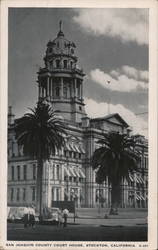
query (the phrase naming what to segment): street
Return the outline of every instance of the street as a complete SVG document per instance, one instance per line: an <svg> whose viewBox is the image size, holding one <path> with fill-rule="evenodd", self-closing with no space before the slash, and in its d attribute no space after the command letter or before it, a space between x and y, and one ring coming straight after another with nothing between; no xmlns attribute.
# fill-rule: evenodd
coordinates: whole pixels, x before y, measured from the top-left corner
<svg viewBox="0 0 158 250"><path fill-rule="evenodd" d="M27 241L91 241L147 241L147 230L148 232L147 223L147 211L138 209L119 209L119 215L115 216L108 216L105 220L104 215L109 211L104 209L99 212L95 209L77 209L77 217L74 224L74 219L72 214L68 219L68 224L66 228L60 227L56 225L36 225L36 228L24 228L23 224L19 223L8 223L7 232L7 236L8 240Z"/></svg>
<svg viewBox="0 0 158 250"><path fill-rule="evenodd" d="M60 228L55 225L37 225L35 229L29 228L24 229L23 224L8 223L8 231L7 229L8 240L27 241L27 240L32 241L147 241L147 226L143 225L135 226L114 226L94 225L84 224L86 225L80 224L68 224L67 228L60 227Z"/></svg>

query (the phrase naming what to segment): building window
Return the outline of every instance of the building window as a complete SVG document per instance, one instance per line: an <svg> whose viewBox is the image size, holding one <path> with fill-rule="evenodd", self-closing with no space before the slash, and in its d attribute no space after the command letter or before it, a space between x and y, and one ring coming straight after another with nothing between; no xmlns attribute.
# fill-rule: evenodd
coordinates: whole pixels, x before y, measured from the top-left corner
<svg viewBox="0 0 158 250"><path fill-rule="evenodd" d="M64 181L67 181L68 183L68 176L64 176Z"/></svg>
<svg viewBox="0 0 158 250"><path fill-rule="evenodd" d="M67 87L64 87L63 90L63 94L64 98L67 98Z"/></svg>
<svg viewBox="0 0 158 250"><path fill-rule="evenodd" d="M20 145L17 145L18 149L18 156L21 156L20 147L21 149Z"/></svg>
<svg viewBox="0 0 158 250"><path fill-rule="evenodd" d="M67 60L62 61L64 62L64 68L67 68Z"/></svg>
<svg viewBox="0 0 158 250"><path fill-rule="evenodd" d="M64 151L64 156L66 157L67 156L66 151L65 149Z"/></svg>
<svg viewBox="0 0 158 250"><path fill-rule="evenodd" d="M49 53L52 53L52 48L49 48Z"/></svg>
<svg viewBox="0 0 158 250"><path fill-rule="evenodd" d="M79 159L81 159L81 153L79 153Z"/></svg>
<svg viewBox="0 0 158 250"><path fill-rule="evenodd" d="M81 177L79 177L79 182L82 183L83 182L83 178Z"/></svg>
<svg viewBox="0 0 158 250"><path fill-rule="evenodd" d="M52 188L52 201L54 201L54 188Z"/></svg>
<svg viewBox="0 0 158 250"><path fill-rule="evenodd" d="M59 68L60 66L60 60L58 58L56 61L56 68Z"/></svg>
<svg viewBox="0 0 158 250"><path fill-rule="evenodd" d="M72 151L69 152L69 157L72 158Z"/></svg>
<svg viewBox="0 0 158 250"><path fill-rule="evenodd" d="M79 105L79 110L82 111L82 107L80 106Z"/></svg>
<svg viewBox="0 0 158 250"><path fill-rule="evenodd" d="M23 179L26 180L27 180L27 165L24 165L23 168Z"/></svg>
<svg viewBox="0 0 158 250"><path fill-rule="evenodd" d="M23 201L27 200L26 199L26 188L23 188Z"/></svg>
<svg viewBox="0 0 158 250"><path fill-rule="evenodd" d="M147 170L148 166L148 159L149 158L145 157L145 167Z"/></svg>
<svg viewBox="0 0 158 250"><path fill-rule="evenodd" d="M51 69L53 65L53 61L50 61L49 64L50 69Z"/></svg>
<svg viewBox="0 0 158 250"><path fill-rule="evenodd" d="M53 164L52 171L52 178L54 181L55 177L55 166Z"/></svg>
<svg viewBox="0 0 158 250"><path fill-rule="evenodd" d="M60 175L59 177L60 172L59 169L59 165L57 165L56 168L56 177L58 181L59 179Z"/></svg>
<svg viewBox="0 0 158 250"><path fill-rule="evenodd" d="M32 178L33 176L33 180L36 180L36 166L37 165L33 164L33 174Z"/></svg>
<svg viewBox="0 0 158 250"><path fill-rule="evenodd" d="M12 166L11 169L11 179L14 180L14 166Z"/></svg>
<svg viewBox="0 0 158 250"><path fill-rule="evenodd" d="M60 93L60 88L58 87L56 87L55 90L56 97L59 97Z"/></svg>
<svg viewBox="0 0 158 250"><path fill-rule="evenodd" d="M32 187L32 201L35 201L35 187Z"/></svg>
<svg viewBox="0 0 158 250"><path fill-rule="evenodd" d="M72 70L73 67L73 62L71 60L70 64Z"/></svg>
<svg viewBox="0 0 158 250"><path fill-rule="evenodd" d="M17 166L17 179L20 180L20 166Z"/></svg>
<svg viewBox="0 0 158 250"><path fill-rule="evenodd" d="M57 188L56 191L56 200L59 201L59 188Z"/></svg>
<svg viewBox="0 0 158 250"><path fill-rule="evenodd" d="M19 201L20 197L20 190L21 189L17 188L17 201Z"/></svg>
<svg viewBox="0 0 158 250"><path fill-rule="evenodd" d="M71 183L72 181L72 177L70 175L69 180Z"/></svg>
<svg viewBox="0 0 158 250"><path fill-rule="evenodd" d="M13 201L14 197L14 190L15 189L11 188L11 201Z"/></svg>
<svg viewBox="0 0 158 250"><path fill-rule="evenodd" d="M15 157L14 148L15 150L15 144L13 140L12 143L12 157Z"/></svg>

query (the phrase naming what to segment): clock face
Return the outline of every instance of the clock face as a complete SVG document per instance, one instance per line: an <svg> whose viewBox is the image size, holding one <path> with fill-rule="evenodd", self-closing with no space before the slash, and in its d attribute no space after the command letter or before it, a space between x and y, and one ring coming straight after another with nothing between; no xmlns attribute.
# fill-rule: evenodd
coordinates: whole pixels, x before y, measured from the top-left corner
<svg viewBox="0 0 158 250"><path fill-rule="evenodd" d="M71 49L71 53L74 54L74 49Z"/></svg>

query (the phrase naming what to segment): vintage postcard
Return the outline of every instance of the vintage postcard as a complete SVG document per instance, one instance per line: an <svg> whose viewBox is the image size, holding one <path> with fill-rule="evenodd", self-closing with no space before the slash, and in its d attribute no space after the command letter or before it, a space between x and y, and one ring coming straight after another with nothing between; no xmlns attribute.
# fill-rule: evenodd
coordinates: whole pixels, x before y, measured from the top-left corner
<svg viewBox="0 0 158 250"><path fill-rule="evenodd" d="M1 1L1 41L0 132L0 191L1 207L0 230L0 249L148 249L157 250L157 131L157 69L158 29L157 1L60 1L7 1Z"/></svg>

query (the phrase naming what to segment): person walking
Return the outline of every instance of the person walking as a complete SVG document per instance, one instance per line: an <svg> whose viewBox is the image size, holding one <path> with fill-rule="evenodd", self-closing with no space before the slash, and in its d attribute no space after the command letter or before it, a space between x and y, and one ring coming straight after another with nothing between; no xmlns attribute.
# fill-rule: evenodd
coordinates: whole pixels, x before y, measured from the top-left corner
<svg viewBox="0 0 158 250"><path fill-rule="evenodd" d="M64 220L63 227L66 227L67 225L67 220L69 212L68 209L65 208L63 211L63 216Z"/></svg>
<svg viewBox="0 0 158 250"><path fill-rule="evenodd" d="M24 228L26 228L29 223L29 209L27 205L24 209L24 215L23 219L24 223Z"/></svg>
<svg viewBox="0 0 158 250"><path fill-rule="evenodd" d="M61 227L63 223L63 213L61 209L59 209L58 212L58 226Z"/></svg>
<svg viewBox="0 0 158 250"><path fill-rule="evenodd" d="M29 227L30 225L33 229L35 226L35 210L33 205L31 205L31 207L29 209Z"/></svg>

